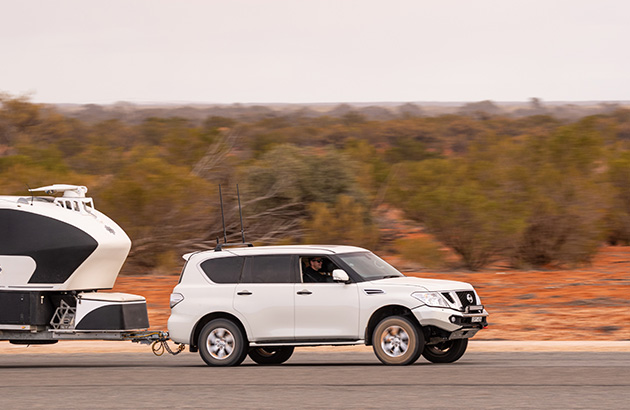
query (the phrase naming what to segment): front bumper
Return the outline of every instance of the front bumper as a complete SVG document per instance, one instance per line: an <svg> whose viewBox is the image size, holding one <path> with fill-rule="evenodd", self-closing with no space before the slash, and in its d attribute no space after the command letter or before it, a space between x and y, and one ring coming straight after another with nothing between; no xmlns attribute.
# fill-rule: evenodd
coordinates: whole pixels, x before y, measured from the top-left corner
<svg viewBox="0 0 630 410"><path fill-rule="evenodd" d="M436 338L440 340L449 340L471 338L480 330L488 326L487 322L488 312L481 306L472 307L478 309L470 309L467 307L465 312L446 308L437 308L424 305L416 308L412 309L414 315L423 328L433 329L430 333L431 339Z"/></svg>

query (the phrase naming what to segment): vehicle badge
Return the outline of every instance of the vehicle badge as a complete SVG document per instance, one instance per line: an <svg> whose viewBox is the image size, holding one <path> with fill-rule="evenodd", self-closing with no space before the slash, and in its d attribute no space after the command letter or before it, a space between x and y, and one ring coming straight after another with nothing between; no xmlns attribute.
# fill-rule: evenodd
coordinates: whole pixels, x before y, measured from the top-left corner
<svg viewBox="0 0 630 410"><path fill-rule="evenodd" d="M471 294L467 294L467 296L466 297L469 303L473 303L474 300Z"/></svg>

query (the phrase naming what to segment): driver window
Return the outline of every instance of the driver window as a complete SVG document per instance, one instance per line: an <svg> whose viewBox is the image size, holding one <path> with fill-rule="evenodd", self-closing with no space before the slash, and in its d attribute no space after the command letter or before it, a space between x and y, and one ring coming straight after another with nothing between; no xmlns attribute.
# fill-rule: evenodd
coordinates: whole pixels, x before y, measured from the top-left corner
<svg viewBox="0 0 630 410"><path fill-rule="evenodd" d="M302 283L333 283L332 272L333 270L338 268L330 259L324 256L302 256L300 259L300 265L302 276Z"/></svg>

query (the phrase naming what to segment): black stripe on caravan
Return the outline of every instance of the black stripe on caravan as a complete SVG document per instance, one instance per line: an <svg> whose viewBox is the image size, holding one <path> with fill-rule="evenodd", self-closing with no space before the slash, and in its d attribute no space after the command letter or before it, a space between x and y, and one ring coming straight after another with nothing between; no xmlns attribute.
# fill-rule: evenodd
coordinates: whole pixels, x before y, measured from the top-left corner
<svg viewBox="0 0 630 410"><path fill-rule="evenodd" d="M29 256L36 262L36 268L28 283L32 284L45 283L64 283L73 273L94 251L98 245L97 241L88 234L72 225L52 218L32 213L8 209L0 209L0 255Z"/></svg>
<svg viewBox="0 0 630 410"><path fill-rule="evenodd" d="M89 312L80 322L76 324L75 330L136 330L147 329L149 326L148 314L145 302L133 303L120 303L112 302L112 304L99 307Z"/></svg>

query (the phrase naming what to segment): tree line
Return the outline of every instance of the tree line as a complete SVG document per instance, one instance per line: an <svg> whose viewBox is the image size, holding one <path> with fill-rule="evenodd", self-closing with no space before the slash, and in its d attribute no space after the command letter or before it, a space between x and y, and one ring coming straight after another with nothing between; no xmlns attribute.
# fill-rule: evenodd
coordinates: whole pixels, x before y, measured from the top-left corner
<svg viewBox="0 0 630 410"><path fill-rule="evenodd" d="M517 267L587 264L602 243L625 244L630 243L630 110L618 106L608 112L572 120L541 114L516 117L477 112L429 116L415 110L394 118L374 120L357 111L345 110L332 114L266 113L263 117L241 118L213 115L197 120L167 114L130 121L123 117L87 121L25 98L1 95L0 100L0 181L4 194L25 195L27 187L69 182L88 186L98 208L118 222L131 236L134 245L126 269L130 271L173 271L183 253L212 246L223 234L217 187L222 185L228 241L239 241L241 236L236 194L238 183L248 241L269 244L294 243L336 243L357 245L395 253L400 244L379 235L379 210L384 206L399 209L434 238L428 248L422 238L409 249L421 259L445 246L458 256L460 267L479 269L501 259Z"/></svg>

